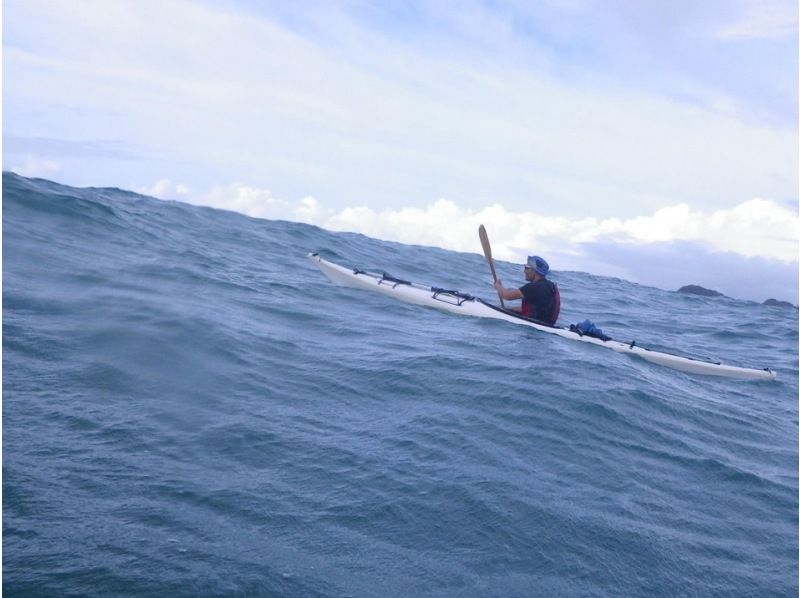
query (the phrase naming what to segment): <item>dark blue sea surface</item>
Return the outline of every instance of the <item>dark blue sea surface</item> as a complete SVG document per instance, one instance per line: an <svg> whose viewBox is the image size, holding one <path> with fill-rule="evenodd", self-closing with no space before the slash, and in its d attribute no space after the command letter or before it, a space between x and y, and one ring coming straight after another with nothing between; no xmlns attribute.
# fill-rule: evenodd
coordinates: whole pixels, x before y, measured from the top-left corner
<svg viewBox="0 0 800 598"><path fill-rule="evenodd" d="M301 224L248 218L239 214L156 200L117 189L78 189L4 173L3 180L3 590L10 596L796 596L798 588L798 311L731 299L689 296L584 273L555 271L563 302L561 325L590 318L613 338L747 366L775 368L778 380L754 382L685 374L623 355L499 321L459 317L332 284L304 257L311 250L340 263L494 298L483 256L390 243ZM522 276L519 265L497 264L508 285Z"/></svg>

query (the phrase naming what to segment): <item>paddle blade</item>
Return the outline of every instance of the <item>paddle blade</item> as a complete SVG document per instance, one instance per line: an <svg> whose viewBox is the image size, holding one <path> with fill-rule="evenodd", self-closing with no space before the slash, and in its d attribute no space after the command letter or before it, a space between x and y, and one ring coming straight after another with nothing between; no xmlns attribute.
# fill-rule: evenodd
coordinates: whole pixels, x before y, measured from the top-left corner
<svg viewBox="0 0 800 598"><path fill-rule="evenodd" d="M497 281L497 277L493 263L491 247L489 242L488 235L484 226L481 224L479 227L479 235L485 257L489 266L492 275L495 282ZM498 290L498 296L501 306L505 307L503 299Z"/></svg>
<svg viewBox="0 0 800 598"><path fill-rule="evenodd" d="M492 253L491 248L488 237L485 227L481 224L479 227L479 235L485 257L490 263L492 259Z"/></svg>

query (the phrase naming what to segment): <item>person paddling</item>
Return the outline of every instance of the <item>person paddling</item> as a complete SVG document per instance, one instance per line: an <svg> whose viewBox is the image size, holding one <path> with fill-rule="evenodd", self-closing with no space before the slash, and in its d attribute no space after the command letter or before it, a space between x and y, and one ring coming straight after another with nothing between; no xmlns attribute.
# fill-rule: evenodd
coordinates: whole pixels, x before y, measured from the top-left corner
<svg viewBox="0 0 800 598"><path fill-rule="evenodd" d="M518 289L507 289L503 287L501 279L496 280L494 286L502 299L509 300L522 299L521 307L511 309L523 315L554 326L560 312L560 294L557 285L546 278L549 273L549 266L545 259L538 256L529 256L524 267L525 277L527 283Z"/></svg>

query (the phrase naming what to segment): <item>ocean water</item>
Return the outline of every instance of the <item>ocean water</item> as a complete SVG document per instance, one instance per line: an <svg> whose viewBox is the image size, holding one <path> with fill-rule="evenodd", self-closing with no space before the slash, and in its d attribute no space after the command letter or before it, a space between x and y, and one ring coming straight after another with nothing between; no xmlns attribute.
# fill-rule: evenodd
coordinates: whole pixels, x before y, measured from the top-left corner
<svg viewBox="0 0 800 598"><path fill-rule="evenodd" d="M752 367L774 367L777 381L746 381L694 376L499 321L464 318L333 285L304 257L311 250L342 263L493 298L483 256L390 243L294 223L252 219L238 214L156 200L117 189L79 189L3 174L3 591L12 596L792 596L798 593L798 312L731 299L688 296L585 273L555 272L563 300L561 325L589 318L615 338ZM508 284L520 277L520 266L500 262L497 269Z"/></svg>

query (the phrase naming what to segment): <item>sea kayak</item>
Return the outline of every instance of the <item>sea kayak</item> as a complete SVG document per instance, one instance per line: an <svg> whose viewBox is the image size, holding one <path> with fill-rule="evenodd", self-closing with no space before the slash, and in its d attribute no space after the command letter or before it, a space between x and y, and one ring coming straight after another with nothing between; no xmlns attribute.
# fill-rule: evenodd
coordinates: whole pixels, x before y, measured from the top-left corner
<svg viewBox="0 0 800 598"><path fill-rule="evenodd" d="M580 342L601 346L617 352L639 357L647 361L688 373L747 379L776 379L776 372L768 368L760 369L742 367L646 349L633 342L626 343L610 339L605 340L584 334L568 328L548 325L472 296L458 291L427 286L396 278L382 272L373 272L344 267L324 259L316 253L310 253L307 257L331 282L343 286L374 291L408 303L436 308L454 314L496 319L530 327L545 333Z"/></svg>

